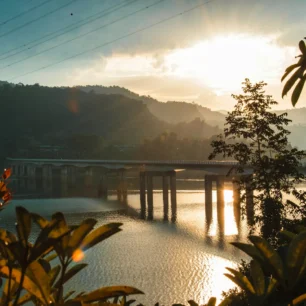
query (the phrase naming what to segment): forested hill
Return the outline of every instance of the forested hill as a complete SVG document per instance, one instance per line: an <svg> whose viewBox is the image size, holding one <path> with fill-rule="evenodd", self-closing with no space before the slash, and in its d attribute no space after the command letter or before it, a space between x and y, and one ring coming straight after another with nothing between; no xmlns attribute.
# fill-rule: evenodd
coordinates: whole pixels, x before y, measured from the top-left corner
<svg viewBox="0 0 306 306"><path fill-rule="evenodd" d="M210 110L211 109L196 104L184 102L171 101L164 103L157 100L149 96L141 96L125 88L117 86L111 86L109 87L96 85L94 86L89 85L87 86L79 86L77 87L87 92L93 92L99 94L118 94L123 95L130 98L143 101L147 106L151 113L160 119L169 123L176 124L182 122L189 122L195 119L195 118L199 118L209 124L209 125L216 126L223 128L225 120L225 115L219 112Z"/></svg>
<svg viewBox="0 0 306 306"><path fill-rule="evenodd" d="M31 86L19 85L12 86L5 84L0 87L0 97L2 116L2 123L3 131L0 137L3 148L11 148L11 150L22 147L27 142L46 144L51 138L53 144L58 139L63 139L78 135L93 135L100 136L110 143L131 144L140 144L147 138L155 137L166 131L176 133L181 137L196 138L201 139L210 137L220 132L218 128L212 127L198 118L188 123L170 124L154 117L143 102L120 95L107 95L88 93L76 88L53 88L36 85Z"/></svg>

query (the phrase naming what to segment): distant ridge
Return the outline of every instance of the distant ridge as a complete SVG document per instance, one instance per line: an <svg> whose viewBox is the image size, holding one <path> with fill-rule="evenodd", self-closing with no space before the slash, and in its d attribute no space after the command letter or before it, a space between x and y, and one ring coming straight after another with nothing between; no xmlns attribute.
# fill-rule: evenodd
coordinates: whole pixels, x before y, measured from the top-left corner
<svg viewBox="0 0 306 306"><path fill-rule="evenodd" d="M149 96L142 96L127 89L123 87L116 86L112 86L108 87L99 85L89 85L87 86L78 86L76 87L86 92L93 92L97 94L120 94L130 98L143 101L147 106L151 113L160 119L166 122L173 124L184 122L189 122L197 118L205 121L208 125L214 126L223 127L225 120L225 115L218 112L213 111L208 108L199 105L194 103L181 102L175 101L161 102Z"/></svg>

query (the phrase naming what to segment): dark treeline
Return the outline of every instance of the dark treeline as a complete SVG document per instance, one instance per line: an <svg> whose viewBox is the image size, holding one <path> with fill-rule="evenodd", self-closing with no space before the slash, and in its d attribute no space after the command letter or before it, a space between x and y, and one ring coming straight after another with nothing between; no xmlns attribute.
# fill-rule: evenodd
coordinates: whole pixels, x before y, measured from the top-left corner
<svg viewBox="0 0 306 306"><path fill-rule="evenodd" d="M141 160L200 160L207 159L212 150L210 145L212 138L208 139L203 139L181 138L175 133L164 132L156 137L149 139L145 139L142 143L137 145L119 144L111 144L99 136L93 135L75 135L62 139L54 139L50 145L45 145L29 144L23 143L23 147L10 155L12 157L38 158L87 159L117 159L122 160L126 159Z"/></svg>
<svg viewBox="0 0 306 306"><path fill-rule="evenodd" d="M26 86L22 84L14 85L3 83L0 87L0 101L2 112L2 125L5 129L5 133L1 133L0 140L2 144L1 159L8 156L29 157L89 158L167 158L202 159L208 157L209 138L219 133L219 128L209 125L201 118L196 118L188 122L183 122L172 124L159 119L151 113L146 104L141 101L120 95L104 94L98 94L91 92L85 92L77 88L53 88L36 85Z"/></svg>

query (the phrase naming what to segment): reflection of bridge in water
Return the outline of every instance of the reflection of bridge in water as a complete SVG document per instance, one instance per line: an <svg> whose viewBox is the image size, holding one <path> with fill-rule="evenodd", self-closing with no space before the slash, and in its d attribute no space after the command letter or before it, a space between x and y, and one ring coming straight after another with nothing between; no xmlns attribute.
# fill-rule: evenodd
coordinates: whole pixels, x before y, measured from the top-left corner
<svg viewBox="0 0 306 306"><path fill-rule="evenodd" d="M124 160L85 160L51 159L31 159L7 158L6 163L7 167L12 167L13 177L21 182L26 178L27 185L27 189L34 190L39 184L46 193L51 191L54 177L58 178L60 182L62 190L65 191L70 186L75 186L77 175L80 170L85 178L83 184L97 189L97 196L107 198L108 194L110 180L115 178L118 200L126 202L128 191L128 186L126 178L126 172L131 171L139 173L139 181L140 203L141 218L145 219L152 220L154 215L153 190L153 177L160 177L162 180L163 204L163 211L164 219L168 220L170 210L172 222L176 220L177 214L176 187L176 172L184 170L201 170L204 176L205 204L205 215L209 224L212 218L212 191L215 185L217 193L217 216L219 225L224 223L224 182L231 181L233 185L233 204L236 220L240 218L240 190L239 186L235 181L237 175L236 169L237 163L230 161L146 161ZM253 192L247 183L246 188L246 201L247 215L249 220L253 219L254 208L253 199ZM251 169L245 169L244 175L251 175ZM94 178L98 178L98 183L94 187ZM169 203L169 190L170 192L170 206Z"/></svg>

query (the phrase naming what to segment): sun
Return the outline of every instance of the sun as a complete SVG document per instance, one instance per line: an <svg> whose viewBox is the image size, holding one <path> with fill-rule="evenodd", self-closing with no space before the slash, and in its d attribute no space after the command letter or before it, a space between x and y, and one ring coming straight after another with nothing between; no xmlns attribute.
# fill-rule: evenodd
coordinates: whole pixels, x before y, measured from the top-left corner
<svg viewBox="0 0 306 306"><path fill-rule="evenodd" d="M275 80L279 80L279 76L283 70L281 63L284 62L288 55L288 49L280 46L276 42L275 37L267 37L242 34L233 34L229 35L215 37L209 40L204 40L190 47L176 50L167 55L166 61L169 67L176 67L172 74L179 77L184 77L193 78L199 82L211 88L218 94L232 91L241 88L241 82L246 78L250 78L253 81L259 81L264 80L268 82ZM294 48L291 47L290 54L294 54Z"/></svg>

